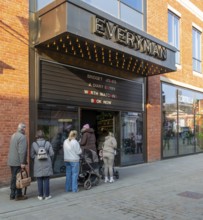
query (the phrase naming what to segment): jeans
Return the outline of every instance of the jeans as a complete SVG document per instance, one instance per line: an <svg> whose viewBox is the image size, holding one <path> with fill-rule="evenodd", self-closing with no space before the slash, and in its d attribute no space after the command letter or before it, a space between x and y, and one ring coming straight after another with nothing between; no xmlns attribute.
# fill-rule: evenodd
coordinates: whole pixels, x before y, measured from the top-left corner
<svg viewBox="0 0 203 220"><path fill-rule="evenodd" d="M48 197L50 194L49 178L49 176L45 177L37 177L38 191L38 196L43 197L43 196Z"/></svg>
<svg viewBox="0 0 203 220"><path fill-rule="evenodd" d="M78 183L79 167L79 162L65 162L66 168L66 182L65 189L66 187L66 192L71 192L69 191L76 192L78 191Z"/></svg>
<svg viewBox="0 0 203 220"><path fill-rule="evenodd" d="M11 169L11 175L10 190L11 188L10 198L14 199L16 196L21 196L22 194L22 189L16 189L16 176L19 171L20 173L21 167L19 166L12 166L10 167Z"/></svg>

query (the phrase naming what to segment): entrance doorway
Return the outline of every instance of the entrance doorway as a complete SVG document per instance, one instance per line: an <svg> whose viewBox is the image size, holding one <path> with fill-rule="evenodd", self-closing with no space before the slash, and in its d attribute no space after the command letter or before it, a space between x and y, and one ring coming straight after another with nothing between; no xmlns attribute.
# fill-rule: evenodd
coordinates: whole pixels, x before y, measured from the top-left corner
<svg viewBox="0 0 203 220"><path fill-rule="evenodd" d="M120 165L120 156L119 152L120 140L120 135L119 116L119 112L117 111L96 110L89 109L81 109L80 120L80 127L81 129L84 124L89 124L91 128L93 128L94 129L97 142L96 143L97 149L99 145L99 140L104 130L113 133L117 141L118 145L117 155L115 158L115 165Z"/></svg>
<svg viewBox="0 0 203 220"><path fill-rule="evenodd" d="M102 133L102 130L106 129L105 130L113 132L118 144L117 150L117 154L115 158L115 166L124 166L142 163L144 162L144 151L143 136L144 138L143 131L143 118L142 113L132 112L107 111L105 110L82 109L81 108L80 117L80 129L84 124L88 124L94 129L97 141L97 148L98 146L98 140Z"/></svg>

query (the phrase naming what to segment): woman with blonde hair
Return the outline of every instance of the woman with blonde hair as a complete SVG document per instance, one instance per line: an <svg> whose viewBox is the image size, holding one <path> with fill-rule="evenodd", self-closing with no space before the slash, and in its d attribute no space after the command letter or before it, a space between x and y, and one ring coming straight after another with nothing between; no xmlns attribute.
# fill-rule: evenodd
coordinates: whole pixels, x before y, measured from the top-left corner
<svg viewBox="0 0 203 220"><path fill-rule="evenodd" d="M68 137L64 142L63 144L64 154L64 160L66 168L66 184L65 186L66 192L70 192L70 191L74 192L78 192L78 181L79 169L79 165L80 155L82 151L78 142L76 139L77 135L77 131L75 130L71 130Z"/></svg>

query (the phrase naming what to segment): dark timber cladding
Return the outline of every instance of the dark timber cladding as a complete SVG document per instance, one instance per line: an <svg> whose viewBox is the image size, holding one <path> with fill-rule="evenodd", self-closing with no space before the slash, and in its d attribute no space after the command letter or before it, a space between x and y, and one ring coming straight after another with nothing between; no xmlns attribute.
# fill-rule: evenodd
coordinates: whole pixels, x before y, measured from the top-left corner
<svg viewBox="0 0 203 220"><path fill-rule="evenodd" d="M110 76L85 70L78 69L68 66L61 65L54 63L43 61L42 60L40 64L41 80L40 101L45 102L61 103L73 105L78 106L82 106L96 108L102 108L115 110L138 111L143 111L143 84Z"/></svg>

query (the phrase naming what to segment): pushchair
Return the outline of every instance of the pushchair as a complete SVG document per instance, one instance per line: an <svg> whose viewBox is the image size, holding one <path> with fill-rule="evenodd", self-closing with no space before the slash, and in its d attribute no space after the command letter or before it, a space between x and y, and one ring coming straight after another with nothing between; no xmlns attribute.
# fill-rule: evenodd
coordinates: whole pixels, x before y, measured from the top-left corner
<svg viewBox="0 0 203 220"><path fill-rule="evenodd" d="M79 186L83 185L84 189L89 190L92 186L96 186L99 184L100 180L100 176L98 171L99 169L98 162L98 158L97 153L91 150L89 150L85 149L81 155L80 162L80 169L78 179L78 184Z"/></svg>
<svg viewBox="0 0 203 220"><path fill-rule="evenodd" d="M102 150L100 150L99 155L99 161L100 159L99 164L99 172L101 179L104 179L105 175L104 174L104 166L103 157ZM116 177L114 178L119 179L119 171L117 170L115 170L115 164L114 162L113 171L113 177ZM115 151L115 156L117 154Z"/></svg>

